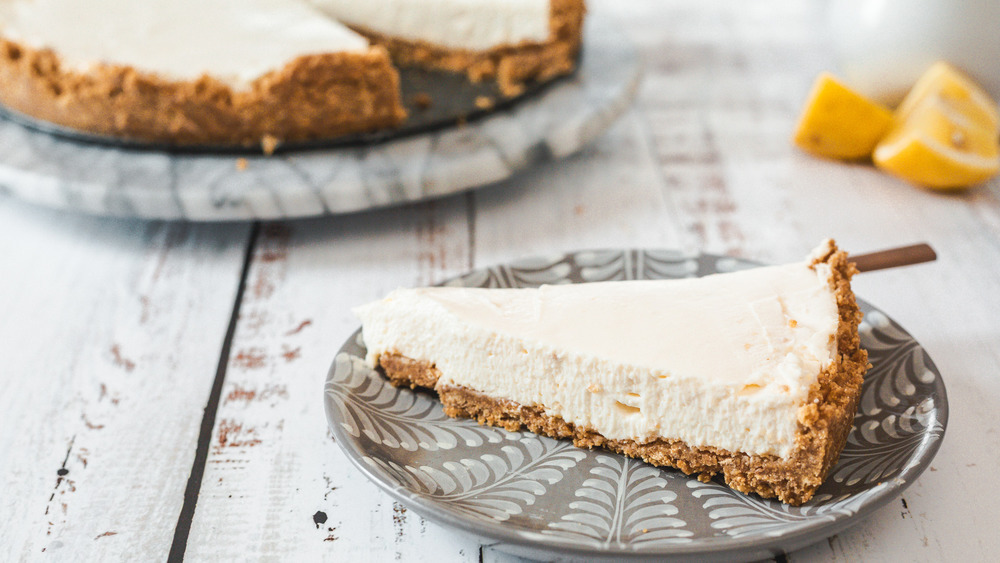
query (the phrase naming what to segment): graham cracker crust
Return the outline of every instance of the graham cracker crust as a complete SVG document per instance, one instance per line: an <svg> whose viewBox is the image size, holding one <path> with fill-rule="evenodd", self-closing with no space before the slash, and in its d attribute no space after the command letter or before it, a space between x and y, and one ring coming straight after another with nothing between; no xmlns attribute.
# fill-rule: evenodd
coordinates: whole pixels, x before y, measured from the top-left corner
<svg viewBox="0 0 1000 563"><path fill-rule="evenodd" d="M248 90L236 90L209 76L187 81L171 81L129 66L99 65L83 73L61 67L59 55L47 49L34 49L0 37L0 103L20 113L69 128L115 137L180 145L215 144L252 146L268 142L297 141L334 136L399 125L407 117L400 100L399 77L384 48L375 47L364 53L335 53L300 57L256 80Z"/></svg>
<svg viewBox="0 0 1000 563"><path fill-rule="evenodd" d="M709 447L692 447L681 441L662 438L646 442L608 439L592 429L578 426L545 412L543 406L523 405L505 399L488 397L471 389L437 384L441 374L432 362L411 359L396 353L383 353L377 361L394 386L429 387L437 392L448 416L473 418L482 423L514 431L524 428L549 437L572 439L575 446L587 448L601 447L630 457L639 458L653 465L674 467L705 482L720 473L730 488L745 493L755 493L765 498L776 497L781 501L793 505L801 505L811 498L837 460L849 433L859 400L864 373L868 368L867 354L861 347L857 329L862 316L850 287L850 278L857 271L844 253L831 245L825 255L815 258L813 264L826 263L831 267L831 286L834 290L838 307L837 356L812 385L806 403L799 409L795 451L787 460L771 455L752 455Z"/></svg>
<svg viewBox="0 0 1000 563"><path fill-rule="evenodd" d="M512 97L523 92L525 83L531 81L545 81L570 72L574 69L582 38L583 21L586 10L584 0L550 0L550 35L548 40L540 43L526 42L480 51L447 48L421 41L406 40L387 36L363 27L352 26L356 31L369 38L372 42L386 47L397 64L415 66L466 74L471 81L496 80L503 96Z"/></svg>

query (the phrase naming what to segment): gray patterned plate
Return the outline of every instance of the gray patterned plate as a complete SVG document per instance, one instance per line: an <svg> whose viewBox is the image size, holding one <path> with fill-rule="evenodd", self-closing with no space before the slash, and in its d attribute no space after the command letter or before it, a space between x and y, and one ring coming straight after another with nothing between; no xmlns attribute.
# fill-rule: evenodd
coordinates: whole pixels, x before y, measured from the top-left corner
<svg viewBox="0 0 1000 563"><path fill-rule="evenodd" d="M799 508L738 493L716 482L702 483L683 474L599 450L590 451L527 432L511 432L445 416L434 394L395 388L363 363L365 349L359 330L341 348L328 375L325 390L326 411L335 439L361 471L395 498L431 520L496 541L495 547L516 554L542 558L603 558L756 559L799 548L839 532L897 496L926 469L941 443L947 419L947 399L940 375L921 345L877 308L862 302L865 319L859 332L873 364L866 377L859 411L838 464L812 500ZM582 283L602 280L683 278L755 266L749 262L711 255L687 256L671 251L583 251L549 259L534 259L476 271L450 281L448 285L480 287L526 287L549 283Z"/></svg>

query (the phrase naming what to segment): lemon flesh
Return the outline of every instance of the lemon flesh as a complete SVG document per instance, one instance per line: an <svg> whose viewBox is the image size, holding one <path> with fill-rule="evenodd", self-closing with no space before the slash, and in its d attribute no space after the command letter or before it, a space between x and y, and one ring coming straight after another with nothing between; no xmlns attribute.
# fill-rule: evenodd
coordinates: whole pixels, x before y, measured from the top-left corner
<svg viewBox="0 0 1000 563"><path fill-rule="evenodd" d="M975 122L980 123L993 129L997 128L1000 118L996 104L989 94L969 78L945 61L937 61L917 81L897 108L893 118L897 121L904 121L914 109L928 103L942 103L965 115Z"/></svg>
<svg viewBox="0 0 1000 563"><path fill-rule="evenodd" d="M985 92L969 79L946 63L936 63L923 75L897 109L889 133L877 144L872 158L879 168L915 184L936 189L953 189L962 188L986 181L1000 171L1000 153L997 105Z"/></svg>

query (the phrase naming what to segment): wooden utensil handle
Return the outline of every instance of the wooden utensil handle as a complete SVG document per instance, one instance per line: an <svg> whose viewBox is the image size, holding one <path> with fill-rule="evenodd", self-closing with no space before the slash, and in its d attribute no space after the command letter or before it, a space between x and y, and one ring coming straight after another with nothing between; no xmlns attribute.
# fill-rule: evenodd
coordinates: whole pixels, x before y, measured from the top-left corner
<svg viewBox="0 0 1000 563"><path fill-rule="evenodd" d="M926 243L888 249L880 251L856 255L850 255L849 260L855 263L857 268L861 272L866 272L910 265L933 261L936 259L936 252Z"/></svg>

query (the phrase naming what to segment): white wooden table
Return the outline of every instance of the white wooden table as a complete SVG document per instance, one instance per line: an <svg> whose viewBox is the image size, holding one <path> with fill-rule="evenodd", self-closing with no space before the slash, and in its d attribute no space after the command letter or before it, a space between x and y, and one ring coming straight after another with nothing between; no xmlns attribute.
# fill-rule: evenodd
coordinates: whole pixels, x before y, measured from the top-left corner
<svg viewBox="0 0 1000 563"><path fill-rule="evenodd" d="M222 560L504 561L512 558L420 518L383 494L346 461L326 429L321 388L333 354L358 325L349 310L398 286L428 285L468 269L536 254L595 247L662 247L721 253L774 262L796 260L826 235L856 252L927 240L940 254L936 263L857 277L855 292L893 316L924 345L944 375L951 412L946 439L930 469L899 498L846 532L778 560L959 561L995 560L1000 552L1000 489L995 473L1000 451L1000 182L951 196L916 189L865 166L830 163L800 154L787 141L812 77L832 65L819 3L790 0L700 2L639 0L594 6L613 13L646 55L646 77L637 104L599 141L577 156L482 190L419 205L334 218L266 224L177 224L103 219L52 212L0 198L0 561Z"/></svg>

